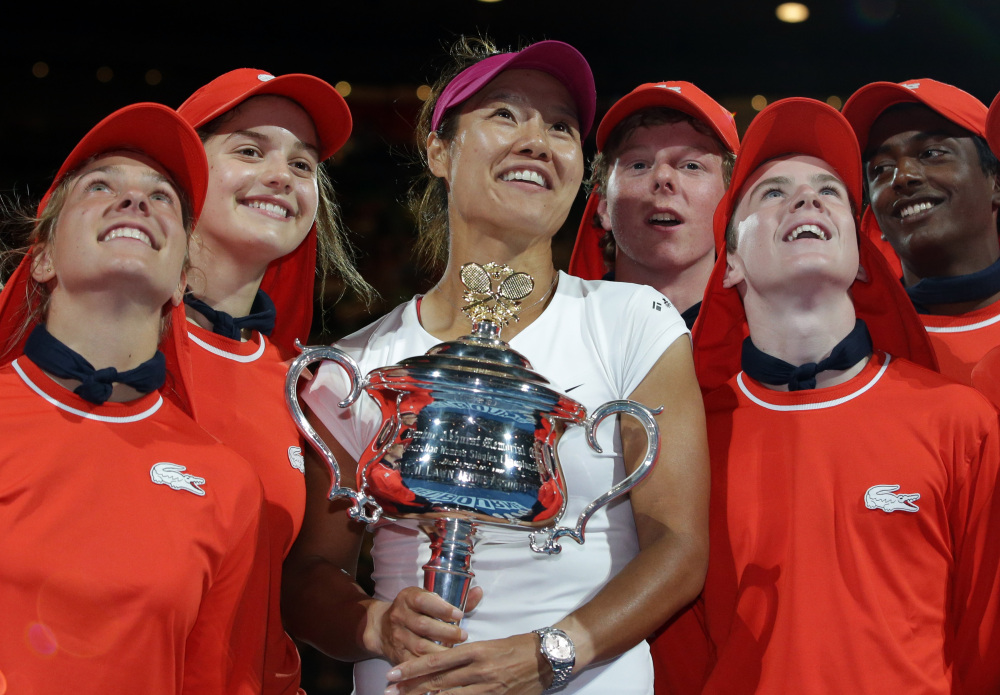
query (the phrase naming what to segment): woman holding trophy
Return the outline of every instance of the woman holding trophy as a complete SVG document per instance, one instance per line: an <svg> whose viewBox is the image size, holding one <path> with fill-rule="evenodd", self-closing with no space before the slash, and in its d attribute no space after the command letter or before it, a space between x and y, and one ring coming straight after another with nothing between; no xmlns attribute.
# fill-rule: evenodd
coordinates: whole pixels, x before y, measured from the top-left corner
<svg viewBox="0 0 1000 695"><path fill-rule="evenodd" d="M291 632L336 658L356 660L355 684L358 695L387 692L538 693L561 686L574 693L652 693L652 668L644 638L697 595L703 582L707 552L707 453L702 406L683 320L664 297L648 287L580 280L554 270L550 243L568 214L583 177L582 141L594 120L595 94L591 69L576 49L556 41L538 42L518 52L500 53L484 42L463 41L453 51L455 64L438 82L421 115L417 139L427 166L424 190L416 195L423 250L446 266L437 286L337 344L366 371L423 353L435 345L470 333L461 268L470 263L503 265L532 277L531 292L520 298L520 315L504 329L503 338L555 387L591 409L610 400L629 398L663 412L655 417L665 443L654 469L629 497L598 511L589 523L585 545L567 544L557 556L532 555L524 531L480 527L476 533L475 583L464 613L418 586L431 545L421 531L395 524L377 526L373 546L375 597L368 597L353 580L363 529L325 496L331 479L322 462L307 455L307 510L302 532L286 563L283 605ZM604 453L589 448L581 428L568 428L557 445L568 490L567 518L636 468L643 457L644 431L627 417L617 426L607 423L596 434ZM383 424L379 409L364 397L348 410L337 407L350 390L346 375L337 364L324 364L302 394L314 424L332 448L345 479L352 480L358 461Z"/></svg>

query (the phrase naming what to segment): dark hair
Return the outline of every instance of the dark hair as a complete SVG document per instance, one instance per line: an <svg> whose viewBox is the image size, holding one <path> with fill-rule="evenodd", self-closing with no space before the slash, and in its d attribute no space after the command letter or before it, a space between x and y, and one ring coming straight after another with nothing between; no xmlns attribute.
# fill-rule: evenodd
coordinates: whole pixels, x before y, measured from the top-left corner
<svg viewBox="0 0 1000 695"><path fill-rule="evenodd" d="M448 237L448 192L444 181L430 173L427 157L427 140L431 132L431 121L436 103L443 90L459 73L475 63L502 52L487 38L461 36L449 49L450 62L440 74L431 87L431 95L424 103L419 114L415 134L416 146L422 172L411 185L407 198L408 206L416 221L418 236L416 247L417 257L423 265L432 270L441 269L447 260ZM456 133L459 109L452 109L443 116L436 133L443 140L451 140Z"/></svg>
<svg viewBox="0 0 1000 695"><path fill-rule="evenodd" d="M355 263L355 250L349 239L348 231L342 221L340 210L325 163L321 162L317 168L318 204L314 226L317 234L317 271L319 278L319 294L322 298L327 276L337 273L346 285L367 303L374 297L374 291L357 270ZM210 137L216 134L227 121L231 120L243 105L256 97L251 97L196 130L203 143ZM297 105L294 100L279 96Z"/></svg>
<svg viewBox="0 0 1000 695"><path fill-rule="evenodd" d="M591 174L586 183L588 190L595 191L600 195L605 196L611 167L618 155L620 149L638 128L687 122L698 132L710 137L715 144L722 159L722 173L724 188L729 186L736 157L709 126L696 117L676 109L665 107L648 107L632 113L615 126L606 141L603 150L597 153L591 163ZM613 267L616 255L616 246L613 230L606 230L599 242L603 258L608 268ZM593 222L594 227L601 227L601 222L596 213Z"/></svg>

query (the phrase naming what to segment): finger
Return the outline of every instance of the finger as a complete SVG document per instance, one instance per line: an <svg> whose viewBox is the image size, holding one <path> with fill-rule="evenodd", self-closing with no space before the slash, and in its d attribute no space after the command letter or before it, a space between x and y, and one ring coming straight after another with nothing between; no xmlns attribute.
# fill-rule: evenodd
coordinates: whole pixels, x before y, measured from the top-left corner
<svg viewBox="0 0 1000 695"><path fill-rule="evenodd" d="M405 601L414 611L448 623L458 623L463 617L462 611L447 602L439 596L427 590L411 587L400 593Z"/></svg>
<svg viewBox="0 0 1000 695"><path fill-rule="evenodd" d="M475 609L483 598L483 588L476 586L469 591L466 602L465 613L467 614Z"/></svg>
<svg viewBox="0 0 1000 695"><path fill-rule="evenodd" d="M420 680L423 685L429 685L432 677L440 677L444 672L462 667L470 662L473 656L459 647L421 656L415 659L402 662L386 674L386 679L392 683ZM442 685L439 680L434 688L429 687L424 690L440 690ZM411 687L414 683L407 683L407 688Z"/></svg>

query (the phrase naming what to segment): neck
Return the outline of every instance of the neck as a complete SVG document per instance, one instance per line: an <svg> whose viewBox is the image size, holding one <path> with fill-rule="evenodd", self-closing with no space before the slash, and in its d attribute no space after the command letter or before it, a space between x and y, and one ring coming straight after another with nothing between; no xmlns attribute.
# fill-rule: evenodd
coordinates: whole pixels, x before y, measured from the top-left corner
<svg viewBox="0 0 1000 695"><path fill-rule="evenodd" d="M160 307L144 306L107 293L100 293L69 297L58 293L58 288L52 297L46 320L46 328L52 336L81 355L97 369L113 367L119 371L132 369L153 357L159 343L162 318ZM108 400L114 402L124 402L136 399L142 395L133 388L124 384L116 383ZM81 383L77 380L51 377L66 388L73 389Z"/></svg>
<svg viewBox="0 0 1000 695"><path fill-rule="evenodd" d="M191 245L191 268L188 272L188 283L193 294L213 308L224 312L236 318L247 316L250 312L252 305L264 276L267 266L249 268L225 254L220 254L202 243ZM186 313L189 320L204 328L211 329L211 324L199 313L189 308Z"/></svg>
<svg viewBox="0 0 1000 695"><path fill-rule="evenodd" d="M449 256L449 261L441 280L425 297L421 305L421 322L425 330L441 340L453 340L471 332L471 323L461 308L466 303L463 298L465 288L461 280L461 267L467 263L473 262L483 265L492 262L508 265L515 271L528 273L534 280L533 291L521 300L522 309L518 321L509 323L502 331L501 336L507 342L537 319L551 300L555 292L553 282L557 276L552 260L550 244L532 245L525 249L511 249L509 245L494 243L482 243L480 248L473 249L466 245L452 242Z"/></svg>
<svg viewBox="0 0 1000 695"><path fill-rule="evenodd" d="M615 280L651 286L668 298L678 311L682 313L702 299L715 263L714 250L688 266L664 271L647 267L637 263L623 254L618 252L615 262Z"/></svg>
<svg viewBox="0 0 1000 695"><path fill-rule="evenodd" d="M819 362L829 356L836 345L854 329L856 317L853 305L847 293L842 290L832 296L818 297L781 297L782 301L766 301L748 294L744 301L751 339L759 350L794 365ZM863 360L850 369L824 371L817 374L817 389L832 386L845 382L861 372L868 360ZM787 385L767 386L775 390L788 390Z"/></svg>

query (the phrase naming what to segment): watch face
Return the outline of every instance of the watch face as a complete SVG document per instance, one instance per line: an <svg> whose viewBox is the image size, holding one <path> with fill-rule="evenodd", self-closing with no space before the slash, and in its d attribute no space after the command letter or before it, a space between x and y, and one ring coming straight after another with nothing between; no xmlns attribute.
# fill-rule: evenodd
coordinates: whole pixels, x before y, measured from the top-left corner
<svg viewBox="0 0 1000 695"><path fill-rule="evenodd" d="M568 661L574 658L574 649L571 641L564 636L556 633L545 634L544 643L545 650L552 658L564 661Z"/></svg>

